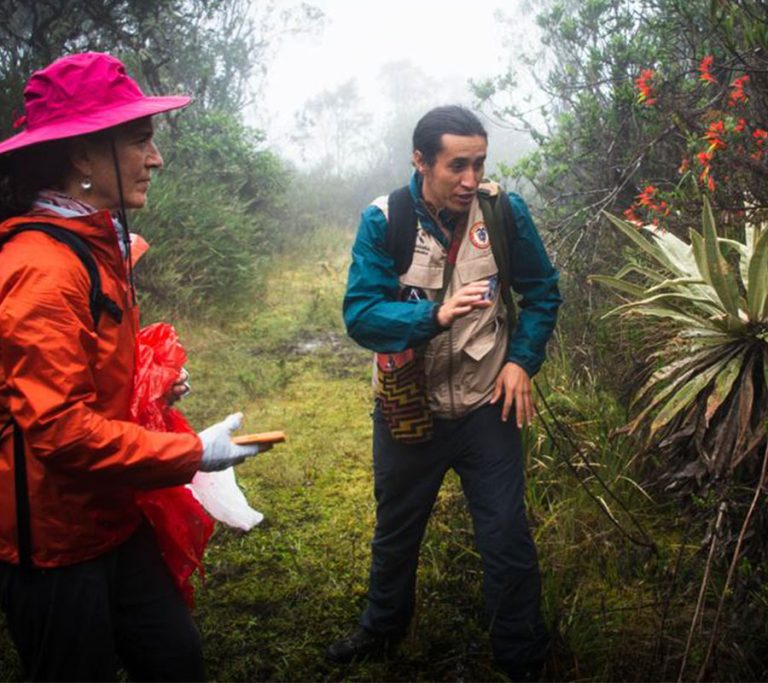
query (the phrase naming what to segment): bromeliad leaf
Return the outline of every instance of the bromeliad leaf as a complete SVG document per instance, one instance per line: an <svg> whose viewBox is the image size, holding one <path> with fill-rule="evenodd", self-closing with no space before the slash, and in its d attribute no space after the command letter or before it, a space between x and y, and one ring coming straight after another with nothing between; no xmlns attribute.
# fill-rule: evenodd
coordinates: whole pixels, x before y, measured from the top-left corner
<svg viewBox="0 0 768 683"><path fill-rule="evenodd" d="M747 308L750 321L757 322L764 321L768 315L768 278L766 274L768 270L768 229L763 229L757 239L749 262L747 296Z"/></svg>
<svg viewBox="0 0 768 683"><path fill-rule="evenodd" d="M643 237L638 231L636 227L629 223L610 214L606 213L607 218L626 236L645 252L660 264L671 269L671 265L660 249L652 242Z"/></svg>
<svg viewBox="0 0 768 683"><path fill-rule="evenodd" d="M651 412L666 400L676 391L717 363L726 361L734 355L735 351L726 347L717 349L712 352L698 354L689 362L683 362L676 366L675 370L664 377L664 381L657 385L655 395L650 396L645 407L630 425L630 431L635 430Z"/></svg>
<svg viewBox="0 0 768 683"><path fill-rule="evenodd" d="M672 320L676 322L698 328L713 327L717 329L722 329L722 323L718 324L718 321L702 318L698 318L668 307L658 307L644 306L630 310L631 314ZM616 313L618 309L613 309L603 316L603 319L608 317Z"/></svg>
<svg viewBox="0 0 768 683"><path fill-rule="evenodd" d="M651 281L660 282L664 281L665 278L649 268L645 268L636 264L631 263L623 267L615 276L617 279L622 279L631 273L635 273L646 278Z"/></svg>
<svg viewBox="0 0 768 683"><path fill-rule="evenodd" d="M739 319L739 292L736 280L726 260L722 254L716 232L714 218L709 201L705 195L704 200L703 220L702 218L704 243L708 281L716 291L726 312L735 318Z"/></svg>
<svg viewBox="0 0 768 683"><path fill-rule="evenodd" d="M683 292L692 289L687 285L702 285L706 284L702 278L682 277L683 278L668 279L664 280L658 284L650 287L645 291L648 293L652 293L665 288L675 288Z"/></svg>
<svg viewBox="0 0 768 683"><path fill-rule="evenodd" d="M657 294L638 301L627 303L613 309L607 315L623 312L631 308L647 307L650 304L657 304L661 302L667 302L671 306L672 302L679 303L702 304L708 304L708 300L704 299L693 298L690 294L677 292L667 292L665 293Z"/></svg>
<svg viewBox="0 0 768 683"><path fill-rule="evenodd" d="M687 244L670 232L659 228L655 226L650 225L643 228L646 232L650 233L652 237L668 260L674 267L672 271L678 273L680 277L699 277L697 265L693 255L691 245Z"/></svg>
<svg viewBox="0 0 768 683"><path fill-rule="evenodd" d="M686 354L674 361L663 366L654 372L648 380L635 394L630 404L631 406L641 401L647 392L655 386L660 386L670 379L679 378L687 371L695 366L699 367L702 361L706 362L708 358L711 359L711 352L706 349L698 352L699 353Z"/></svg>
<svg viewBox="0 0 768 683"><path fill-rule="evenodd" d="M619 277L615 277L598 275L594 275L590 277L590 281L598 282L619 291L633 296L640 297L645 295L645 290L644 288L627 281L623 280Z"/></svg>
<svg viewBox="0 0 768 683"><path fill-rule="evenodd" d="M664 405L659 411L652 423L650 429L651 434L655 434L659 429L665 425L696 399L700 392L705 389L716 375L728 363L728 357L718 361L704 371L694 376L679 389Z"/></svg>
<svg viewBox="0 0 768 683"><path fill-rule="evenodd" d="M730 393L734 383L742 368L743 363L743 359L737 355L729 360L721 372L719 372L715 378L714 387L707 400L706 410L704 416L705 424L708 425L713 415L726 399Z"/></svg>

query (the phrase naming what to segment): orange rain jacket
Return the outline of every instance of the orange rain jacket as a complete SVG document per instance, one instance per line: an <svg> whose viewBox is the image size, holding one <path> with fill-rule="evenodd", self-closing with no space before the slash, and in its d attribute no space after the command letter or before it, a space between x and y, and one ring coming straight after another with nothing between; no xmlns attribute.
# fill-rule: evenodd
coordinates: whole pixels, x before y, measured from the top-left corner
<svg viewBox="0 0 768 683"><path fill-rule="evenodd" d="M62 566L94 558L117 546L134 532L142 519L133 498L137 490L179 485L190 481L200 464L203 449L197 435L150 432L128 420L134 370L135 338L138 328L138 311L131 303L125 268L110 215L107 211L73 219L34 215L9 219L0 225L1 236L20 224L39 221L67 228L86 240L98 265L104 293L124 310L121 324L104 312L95 331L89 304L90 279L81 261L69 247L40 232L25 232L8 241L0 251L0 429L14 417L24 434L30 509L32 564L38 567ZM12 428L7 428L0 439L0 561L18 563Z"/></svg>

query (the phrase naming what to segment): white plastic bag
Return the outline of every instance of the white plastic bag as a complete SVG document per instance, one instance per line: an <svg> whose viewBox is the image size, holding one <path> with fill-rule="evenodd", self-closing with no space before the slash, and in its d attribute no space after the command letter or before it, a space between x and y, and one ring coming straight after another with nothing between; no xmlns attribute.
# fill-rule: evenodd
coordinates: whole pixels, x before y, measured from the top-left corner
<svg viewBox="0 0 768 683"><path fill-rule="evenodd" d="M225 470L213 472L197 472L189 485L194 496L213 518L231 527L247 531L260 523L264 519L263 514L251 508L236 481L234 467Z"/></svg>

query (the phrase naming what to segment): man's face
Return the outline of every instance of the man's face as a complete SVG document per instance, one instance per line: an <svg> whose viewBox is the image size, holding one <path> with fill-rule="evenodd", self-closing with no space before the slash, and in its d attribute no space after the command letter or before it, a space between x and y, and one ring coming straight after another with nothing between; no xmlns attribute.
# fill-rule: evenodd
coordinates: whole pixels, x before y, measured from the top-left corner
<svg viewBox="0 0 768 683"><path fill-rule="evenodd" d="M441 138L441 149L436 156L434 163L429 167L425 162L422 155L418 150L414 152L414 164L423 177L423 196L426 202L430 204L437 210L445 208L460 214L468 212L484 172L484 167L487 151L487 140L481 136L465 136L445 133Z"/></svg>

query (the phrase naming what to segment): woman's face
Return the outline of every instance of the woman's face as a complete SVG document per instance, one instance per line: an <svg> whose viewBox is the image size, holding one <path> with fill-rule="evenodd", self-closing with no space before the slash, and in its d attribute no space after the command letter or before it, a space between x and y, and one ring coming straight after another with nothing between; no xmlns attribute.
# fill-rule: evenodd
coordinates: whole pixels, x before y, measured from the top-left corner
<svg viewBox="0 0 768 683"><path fill-rule="evenodd" d="M163 167L163 159L153 140L153 125L150 117L128 122L113 129L114 150L119 164L125 209L137 209L145 206L153 168L157 169ZM108 136L99 136L95 138L84 138L85 148L84 163L75 164L81 175L77 184L87 176L93 185L90 190L80 190L78 197L98 209L116 210L120 208L120 198L111 143Z"/></svg>

